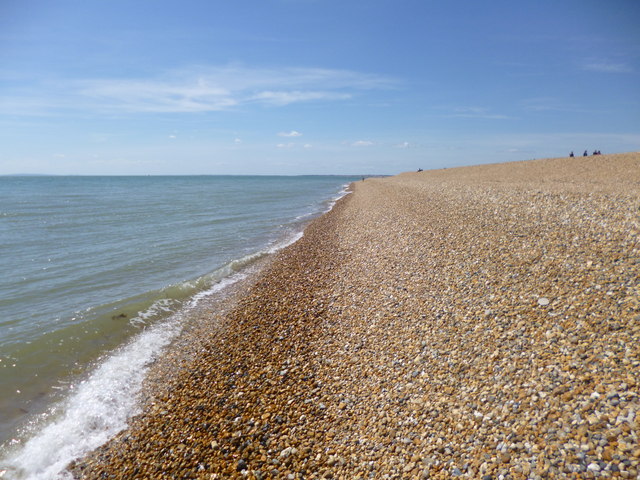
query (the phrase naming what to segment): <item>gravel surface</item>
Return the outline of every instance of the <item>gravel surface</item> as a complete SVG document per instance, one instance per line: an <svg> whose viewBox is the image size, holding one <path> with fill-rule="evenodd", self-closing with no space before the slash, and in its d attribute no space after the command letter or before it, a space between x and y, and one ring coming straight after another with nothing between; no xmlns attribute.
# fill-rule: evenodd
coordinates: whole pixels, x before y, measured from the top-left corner
<svg viewBox="0 0 640 480"><path fill-rule="evenodd" d="M133 419L130 429L71 468L78 478L311 479L470 478L477 479L640 478L640 153L552 159L411 173L354 183L352 193L308 227L302 239L278 254L227 307L210 314L216 321L203 321L163 364L170 372L148 400L143 414Z"/></svg>

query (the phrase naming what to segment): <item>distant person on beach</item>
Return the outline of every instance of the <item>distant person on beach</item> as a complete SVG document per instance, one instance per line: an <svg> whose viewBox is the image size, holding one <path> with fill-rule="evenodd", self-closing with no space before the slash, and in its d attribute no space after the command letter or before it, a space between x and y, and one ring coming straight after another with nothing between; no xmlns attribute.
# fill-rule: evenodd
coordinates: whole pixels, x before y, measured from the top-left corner
<svg viewBox="0 0 640 480"><path fill-rule="evenodd" d="M586 149L583 154L584 157L588 156L588 153Z"/></svg>
<svg viewBox="0 0 640 480"><path fill-rule="evenodd" d="M569 157L574 157L574 155L573 151L571 151Z"/></svg>
<svg viewBox="0 0 640 480"><path fill-rule="evenodd" d="M420 168L416 171L418 172L422 172L424 170Z"/></svg>

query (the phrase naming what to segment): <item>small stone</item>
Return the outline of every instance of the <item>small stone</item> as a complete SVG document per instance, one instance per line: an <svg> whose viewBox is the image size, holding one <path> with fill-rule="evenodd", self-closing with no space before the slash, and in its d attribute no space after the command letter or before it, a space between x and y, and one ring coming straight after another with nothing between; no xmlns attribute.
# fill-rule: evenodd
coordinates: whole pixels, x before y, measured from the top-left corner
<svg viewBox="0 0 640 480"><path fill-rule="evenodd" d="M601 468L600 467L597 463L593 462L595 463L590 463L587 467L588 470L595 472L600 472Z"/></svg>
<svg viewBox="0 0 640 480"><path fill-rule="evenodd" d="M548 298L544 297L540 297L537 302L539 306L545 306L549 305L550 301Z"/></svg>
<svg viewBox="0 0 640 480"><path fill-rule="evenodd" d="M296 448L292 447L288 447L286 448L280 452L280 458L287 458L290 456L295 455L299 452Z"/></svg>
<svg viewBox="0 0 640 480"><path fill-rule="evenodd" d="M244 471L242 470L247 470L248 466L247 462L243 459L240 459L237 464L236 470L239 472Z"/></svg>

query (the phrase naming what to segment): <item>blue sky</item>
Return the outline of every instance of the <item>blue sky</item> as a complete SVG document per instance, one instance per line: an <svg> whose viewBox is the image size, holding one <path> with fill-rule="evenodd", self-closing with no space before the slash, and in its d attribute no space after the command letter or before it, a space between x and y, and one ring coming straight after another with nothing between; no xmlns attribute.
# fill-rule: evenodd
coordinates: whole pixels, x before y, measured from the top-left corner
<svg viewBox="0 0 640 480"><path fill-rule="evenodd" d="M0 0L0 174L26 173L89 174L392 174L404 171L559 156L598 149L606 153L640 150L640 4L637 0L484 0L264 0L258 1L168 0Z"/></svg>

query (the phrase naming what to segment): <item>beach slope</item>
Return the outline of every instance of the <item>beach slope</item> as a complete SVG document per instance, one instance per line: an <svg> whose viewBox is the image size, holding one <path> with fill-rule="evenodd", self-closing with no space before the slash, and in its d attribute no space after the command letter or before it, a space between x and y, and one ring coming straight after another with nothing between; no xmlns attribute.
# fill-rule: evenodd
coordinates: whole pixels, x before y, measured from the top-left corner
<svg viewBox="0 0 640 480"><path fill-rule="evenodd" d="M201 334L197 354L182 364L168 384L120 436L72 468L78 478L336 478L492 478L531 479L562 478L636 478L640 473L640 286L640 153L552 159L410 173L357 182L332 211L311 223L300 241L282 251L221 321L219 328Z"/></svg>

